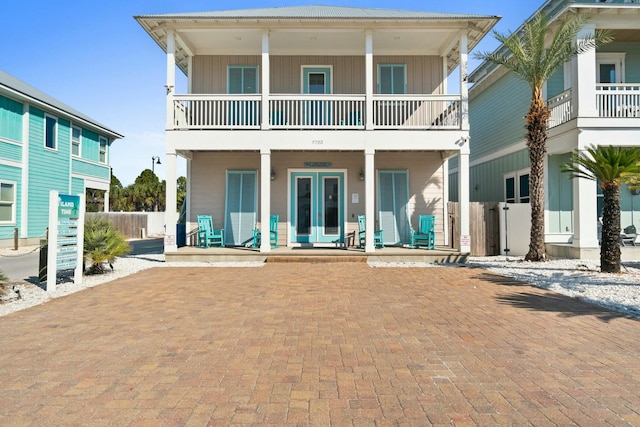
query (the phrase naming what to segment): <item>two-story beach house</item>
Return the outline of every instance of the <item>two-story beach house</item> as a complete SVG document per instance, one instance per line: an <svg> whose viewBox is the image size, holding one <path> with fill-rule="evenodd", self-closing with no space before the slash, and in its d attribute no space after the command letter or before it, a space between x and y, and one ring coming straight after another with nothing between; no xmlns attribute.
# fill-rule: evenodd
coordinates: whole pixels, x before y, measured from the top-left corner
<svg viewBox="0 0 640 427"><path fill-rule="evenodd" d="M167 55L166 101L167 207L176 205L176 156L187 158L187 231L193 231L197 214L212 215L215 228L223 228L227 246L243 245L250 241L257 223L268 232L270 215L279 215L279 246L334 245L356 228L358 215L366 215L366 252L374 252L373 229L383 229L384 245L405 245L420 214L436 215L436 245L447 243L447 158L456 155L468 161L467 54L497 21L498 17L327 6L305 6L140 16L134 17ZM176 212L166 211L165 252L176 251ZM459 249L469 252L469 221L466 203L461 206ZM459 66L459 94L449 94L446 79ZM175 93L176 67L187 76L187 94ZM260 252L270 251L269 239L261 239ZM468 185L460 184L463 201L468 196Z"/></svg>
<svg viewBox="0 0 640 427"><path fill-rule="evenodd" d="M640 145L640 3L628 1L588 1L548 0L537 10L549 16L552 23L579 14L589 18L579 37L583 37L599 29L612 30L613 42L580 55L560 69L546 84L546 94L552 115L549 126L548 153L545 170L545 229L547 250L550 255L576 257L597 256L599 241L599 220L602 210L602 194L596 182L583 179L570 180L560 169L560 165L567 163L573 150L583 150L591 145L635 146ZM514 75L487 63L483 63L471 73L470 104L471 144L470 172L471 200L528 203L529 158L525 142L524 116L527 112L531 96L529 87ZM621 228L634 225L640 229L640 197L625 186L621 192ZM452 162L450 172L455 175L456 169Z"/></svg>
<svg viewBox="0 0 640 427"><path fill-rule="evenodd" d="M85 194L87 189L105 190L107 201L111 174L109 162L109 150L113 141L123 136L22 81L0 70L0 245L8 246L13 244L15 229L22 244L36 244L45 236L48 225L49 195L50 190L56 190L64 194Z"/></svg>

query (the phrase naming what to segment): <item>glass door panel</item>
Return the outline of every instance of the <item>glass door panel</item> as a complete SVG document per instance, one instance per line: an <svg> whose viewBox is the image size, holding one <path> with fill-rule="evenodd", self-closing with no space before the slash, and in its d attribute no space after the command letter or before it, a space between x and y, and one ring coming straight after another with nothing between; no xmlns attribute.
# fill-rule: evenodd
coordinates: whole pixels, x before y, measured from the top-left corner
<svg viewBox="0 0 640 427"><path fill-rule="evenodd" d="M295 222L291 224L292 242L303 243L327 243L341 241L343 232L344 212L343 189L344 172L317 172L291 172L291 179L292 184L291 193L291 217Z"/></svg>
<svg viewBox="0 0 640 427"><path fill-rule="evenodd" d="M311 185L312 177L298 177L296 181L296 234L299 236L309 236L311 233L312 219L311 215L312 201Z"/></svg>
<svg viewBox="0 0 640 427"><path fill-rule="evenodd" d="M340 201L339 186L339 179L336 177L326 177L323 181L323 191L324 195L323 206L323 214L324 236L328 235L335 236L339 235L340 230L339 199Z"/></svg>

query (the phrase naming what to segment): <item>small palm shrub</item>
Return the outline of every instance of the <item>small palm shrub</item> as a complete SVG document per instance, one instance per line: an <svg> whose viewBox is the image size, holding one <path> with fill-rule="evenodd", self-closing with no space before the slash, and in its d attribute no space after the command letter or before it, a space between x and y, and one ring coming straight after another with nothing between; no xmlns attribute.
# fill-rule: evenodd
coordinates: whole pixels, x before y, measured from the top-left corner
<svg viewBox="0 0 640 427"><path fill-rule="evenodd" d="M89 274L99 274L104 273L104 266L106 262L112 265L116 257L128 254L131 248L121 233L104 218L92 218L85 221L84 238L84 260L92 262L87 272Z"/></svg>

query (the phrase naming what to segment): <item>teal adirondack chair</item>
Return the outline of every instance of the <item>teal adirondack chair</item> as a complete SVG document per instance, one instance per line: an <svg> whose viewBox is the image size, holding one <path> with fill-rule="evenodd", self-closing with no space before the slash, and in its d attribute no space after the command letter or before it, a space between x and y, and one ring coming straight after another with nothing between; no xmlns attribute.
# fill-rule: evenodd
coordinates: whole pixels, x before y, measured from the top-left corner
<svg viewBox="0 0 640 427"><path fill-rule="evenodd" d="M411 228L411 239L410 248L417 248L422 246L428 249L435 249L435 215L420 215L418 222L418 230Z"/></svg>
<svg viewBox="0 0 640 427"><path fill-rule="evenodd" d="M198 247L206 247L217 246L224 247L224 229L214 229L211 215L197 215L198 229L197 233L198 241Z"/></svg>
<svg viewBox="0 0 640 427"><path fill-rule="evenodd" d="M270 231L269 229L270 236L270 243L271 247L275 248L279 248L278 241L278 231L279 215L270 215ZM261 243L261 230L257 226L254 230L253 243L252 247L256 248L260 247Z"/></svg>
<svg viewBox="0 0 640 427"><path fill-rule="evenodd" d="M358 239L359 243L358 247L361 248L365 246L365 226L366 222L365 215L358 215L358 225L359 229L358 234ZM383 235L383 230L374 230L374 247L379 248L384 248Z"/></svg>

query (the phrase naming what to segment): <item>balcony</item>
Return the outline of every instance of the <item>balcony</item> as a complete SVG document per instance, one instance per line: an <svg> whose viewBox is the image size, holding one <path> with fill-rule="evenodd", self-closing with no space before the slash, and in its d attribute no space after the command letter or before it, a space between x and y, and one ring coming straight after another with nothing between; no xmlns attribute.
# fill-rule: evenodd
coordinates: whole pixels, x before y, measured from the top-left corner
<svg viewBox="0 0 640 427"><path fill-rule="evenodd" d="M596 87L596 105L599 117L617 118L636 117L640 117L640 84L598 84Z"/></svg>
<svg viewBox="0 0 640 427"><path fill-rule="evenodd" d="M304 94L286 95L281 94L268 96L268 123L263 123L263 101L261 95L226 95L209 94L205 95L173 95L172 130L204 130L227 129L249 130L270 129L287 130L291 129L304 130L362 130L366 129L383 130L400 130L411 129L426 130L461 129L460 109L461 99L460 95L374 95L371 104L371 111L367 111L367 104L365 95L308 95Z"/></svg>
<svg viewBox="0 0 640 427"><path fill-rule="evenodd" d="M634 83L632 84L597 84L595 89L596 99L596 106L597 117L602 118L640 118L640 84ZM549 99L547 105L551 111L551 116L549 122L549 128L555 127L574 119L577 115L572 94L572 90L569 89Z"/></svg>

